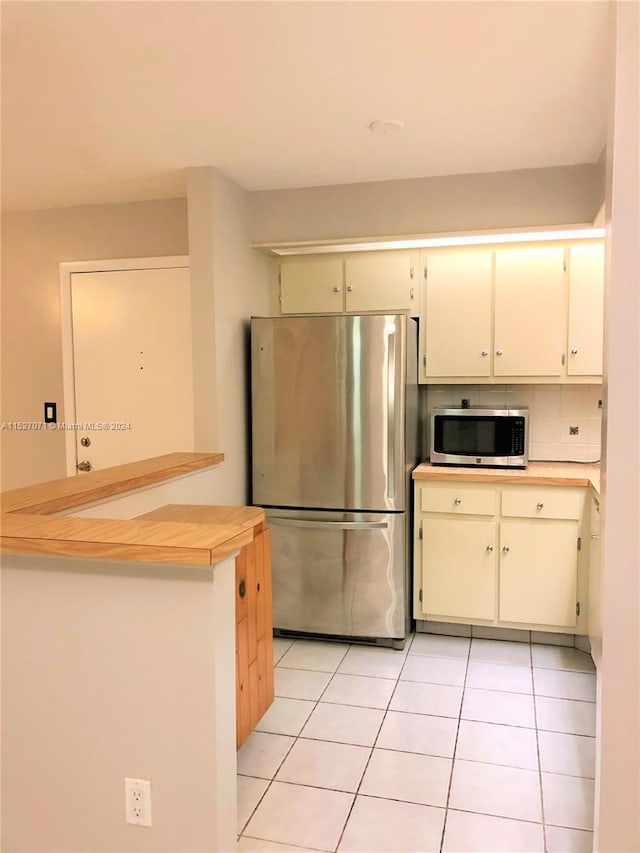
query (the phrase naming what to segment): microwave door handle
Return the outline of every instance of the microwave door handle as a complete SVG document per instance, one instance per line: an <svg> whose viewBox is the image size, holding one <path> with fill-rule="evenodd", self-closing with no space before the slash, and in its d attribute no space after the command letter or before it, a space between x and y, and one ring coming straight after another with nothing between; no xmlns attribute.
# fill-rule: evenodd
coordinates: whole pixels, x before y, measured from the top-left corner
<svg viewBox="0 0 640 853"><path fill-rule="evenodd" d="M316 529L349 530L362 530L387 529L389 525L386 521L359 522L351 521L334 521L303 519L298 519L275 516L270 516L267 521L271 525L275 525Z"/></svg>
<svg viewBox="0 0 640 853"><path fill-rule="evenodd" d="M388 330L387 351L387 472L387 497L392 501L395 497L395 427L396 405L396 342L395 325Z"/></svg>

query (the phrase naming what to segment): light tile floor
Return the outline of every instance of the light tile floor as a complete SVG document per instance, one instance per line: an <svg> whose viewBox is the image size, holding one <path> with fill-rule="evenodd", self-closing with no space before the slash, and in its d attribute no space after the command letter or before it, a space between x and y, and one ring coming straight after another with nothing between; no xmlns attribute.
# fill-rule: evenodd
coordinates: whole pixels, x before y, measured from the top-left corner
<svg viewBox="0 0 640 853"><path fill-rule="evenodd" d="M404 651L307 640L275 640L275 675L276 699L238 754L238 850L243 851L329 851L465 853L469 851L546 851L550 853L586 853L592 849L595 748L595 673L590 656L573 648L422 634L413 636Z"/></svg>

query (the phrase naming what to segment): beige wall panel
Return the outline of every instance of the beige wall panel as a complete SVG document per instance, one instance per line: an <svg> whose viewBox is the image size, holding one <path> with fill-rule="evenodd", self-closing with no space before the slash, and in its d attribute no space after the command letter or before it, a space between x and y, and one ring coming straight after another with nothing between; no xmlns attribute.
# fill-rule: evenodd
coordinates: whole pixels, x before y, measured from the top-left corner
<svg viewBox="0 0 640 853"><path fill-rule="evenodd" d="M255 192L251 194L251 237L253 242L281 242L303 240L329 240L376 236L401 236L440 232L542 226L592 221L602 203L602 163L550 168L362 183L347 185Z"/></svg>
<svg viewBox="0 0 640 853"><path fill-rule="evenodd" d="M59 263L69 261L187 254L188 248L185 199L167 199L158 201L80 207L3 214L2 222L2 421L43 421L43 401L57 401L59 421L66 419L63 409ZM65 476L65 449L63 431L6 431L2 431L2 489L8 489Z"/></svg>
<svg viewBox="0 0 640 853"><path fill-rule="evenodd" d="M235 844L235 714L233 696L234 660L233 559L212 570L98 561L5 555L3 559L3 850L53 852L79 850L112 853L230 850ZM143 829L124 822L124 776L151 780L153 826ZM223 598L224 612L217 607L216 596Z"/></svg>

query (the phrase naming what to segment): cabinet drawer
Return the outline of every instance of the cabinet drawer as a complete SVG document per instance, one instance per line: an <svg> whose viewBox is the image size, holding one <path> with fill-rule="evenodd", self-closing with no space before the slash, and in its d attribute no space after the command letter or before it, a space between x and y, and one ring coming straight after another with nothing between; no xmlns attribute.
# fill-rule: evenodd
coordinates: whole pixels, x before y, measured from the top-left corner
<svg viewBox="0 0 640 853"><path fill-rule="evenodd" d="M585 495L585 489L565 489L552 487L528 487L522 490L503 490L502 495L502 515L513 517L559 519L571 519L580 520L583 514Z"/></svg>
<svg viewBox="0 0 640 853"><path fill-rule="evenodd" d="M485 515L492 516L496 513L497 495L495 491L487 491L480 489L471 489L467 487L459 488L422 488L420 507L423 512L451 513L465 515Z"/></svg>

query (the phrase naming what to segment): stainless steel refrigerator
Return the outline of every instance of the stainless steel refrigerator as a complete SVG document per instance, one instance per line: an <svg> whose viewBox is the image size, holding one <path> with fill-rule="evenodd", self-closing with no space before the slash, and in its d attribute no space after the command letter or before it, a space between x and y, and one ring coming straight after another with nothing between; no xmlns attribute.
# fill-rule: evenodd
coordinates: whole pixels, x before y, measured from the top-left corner
<svg viewBox="0 0 640 853"><path fill-rule="evenodd" d="M403 315L331 315L255 318L251 322L252 382L252 502L265 508L272 539L273 622L276 633L317 635L402 646L410 625L410 479L418 451L417 322Z"/></svg>

